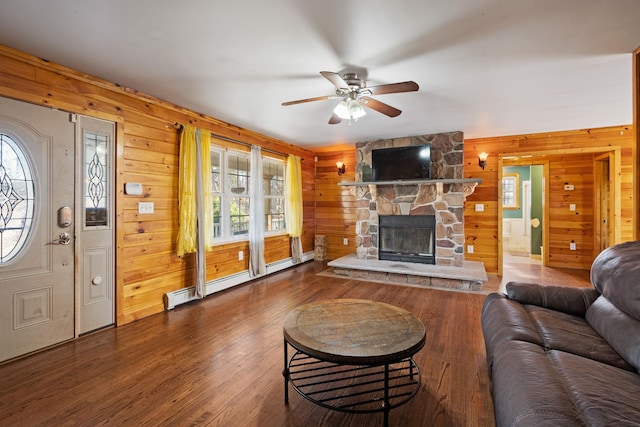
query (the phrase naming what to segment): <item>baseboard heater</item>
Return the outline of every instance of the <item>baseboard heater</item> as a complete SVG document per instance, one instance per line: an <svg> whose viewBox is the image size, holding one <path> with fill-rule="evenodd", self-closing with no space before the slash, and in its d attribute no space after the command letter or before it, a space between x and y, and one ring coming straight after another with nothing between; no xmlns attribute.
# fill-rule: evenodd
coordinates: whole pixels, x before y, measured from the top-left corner
<svg viewBox="0 0 640 427"><path fill-rule="evenodd" d="M254 277L250 277L248 270L213 280L206 283L205 292L206 296L258 278ZM177 306L197 299L195 295L195 286L192 286L174 291L165 293L163 299L166 310L171 310ZM261 277L298 265L292 262L291 257L283 260L277 261L266 265L267 273ZM303 254L302 262L306 262L314 259L314 252L311 251Z"/></svg>

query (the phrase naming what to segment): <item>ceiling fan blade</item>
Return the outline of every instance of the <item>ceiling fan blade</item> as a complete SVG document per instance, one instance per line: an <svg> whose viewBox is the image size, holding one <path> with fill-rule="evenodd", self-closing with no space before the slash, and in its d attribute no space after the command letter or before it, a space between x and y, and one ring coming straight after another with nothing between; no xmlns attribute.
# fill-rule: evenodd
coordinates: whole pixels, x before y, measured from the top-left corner
<svg viewBox="0 0 640 427"><path fill-rule="evenodd" d="M333 72L325 71L321 71L320 74L330 81L336 88L340 89L349 90L349 86L339 74Z"/></svg>
<svg viewBox="0 0 640 427"><path fill-rule="evenodd" d="M328 123L331 124L337 124L341 123L342 119L334 113L331 117Z"/></svg>
<svg viewBox="0 0 640 427"><path fill-rule="evenodd" d="M336 95L328 95L330 96L325 96L310 98L297 100L293 101L285 102L282 103L282 106L287 106L292 105L309 102L325 100L330 99L338 98L338 96Z"/></svg>
<svg viewBox="0 0 640 427"><path fill-rule="evenodd" d="M390 117L395 117L401 114L401 110L395 108L389 105L369 97L363 97L359 99L364 102L361 103L367 107L386 115Z"/></svg>
<svg viewBox="0 0 640 427"><path fill-rule="evenodd" d="M419 88L418 84L412 81L404 82L368 87L364 89L370 91L372 95L377 95L393 93L399 93L404 92L417 91Z"/></svg>

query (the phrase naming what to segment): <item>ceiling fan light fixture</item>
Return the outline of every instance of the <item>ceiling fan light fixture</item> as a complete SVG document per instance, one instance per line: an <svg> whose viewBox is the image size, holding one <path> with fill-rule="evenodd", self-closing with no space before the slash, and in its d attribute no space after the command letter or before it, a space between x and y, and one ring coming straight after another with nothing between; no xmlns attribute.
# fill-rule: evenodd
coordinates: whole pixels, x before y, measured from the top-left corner
<svg viewBox="0 0 640 427"><path fill-rule="evenodd" d="M348 108L351 118L356 119L363 117L366 113L365 109L363 107L357 100L353 99L349 99L348 104Z"/></svg>
<svg viewBox="0 0 640 427"><path fill-rule="evenodd" d="M338 103L334 109L334 113L339 117L343 119L356 120L366 115L366 112L362 105L356 100L352 98L345 98Z"/></svg>

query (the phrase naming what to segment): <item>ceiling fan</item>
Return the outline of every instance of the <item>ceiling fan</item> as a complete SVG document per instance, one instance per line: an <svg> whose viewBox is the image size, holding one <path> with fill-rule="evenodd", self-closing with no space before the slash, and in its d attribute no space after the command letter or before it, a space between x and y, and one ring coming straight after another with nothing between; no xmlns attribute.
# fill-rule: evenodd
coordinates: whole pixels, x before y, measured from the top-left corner
<svg viewBox="0 0 640 427"><path fill-rule="evenodd" d="M415 91L419 89L418 83L410 81L367 87L364 79L359 78L357 73L346 73L342 75L334 72L323 71L319 72L336 87L335 95L330 95L285 102L281 105L286 106L309 102L342 98L334 109L328 124L338 124L344 119L348 119L350 123L365 115L367 111L362 107L367 107L390 117L395 117L401 114L401 110L372 98L371 95L377 95Z"/></svg>

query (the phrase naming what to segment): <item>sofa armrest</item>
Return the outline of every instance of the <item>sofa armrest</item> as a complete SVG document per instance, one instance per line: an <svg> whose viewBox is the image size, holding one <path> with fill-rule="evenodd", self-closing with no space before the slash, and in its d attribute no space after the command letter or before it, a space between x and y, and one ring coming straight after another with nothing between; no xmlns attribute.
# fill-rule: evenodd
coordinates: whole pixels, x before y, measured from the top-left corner
<svg viewBox="0 0 640 427"><path fill-rule="evenodd" d="M590 305L597 299L600 294L595 288L577 288L517 282L509 282L506 286L507 297L524 305L535 305L574 315L584 316Z"/></svg>

